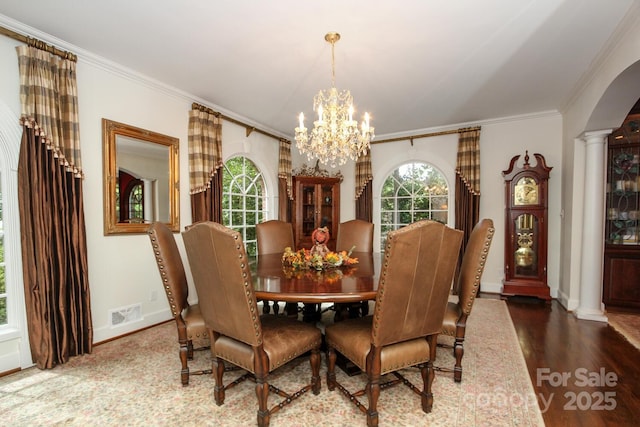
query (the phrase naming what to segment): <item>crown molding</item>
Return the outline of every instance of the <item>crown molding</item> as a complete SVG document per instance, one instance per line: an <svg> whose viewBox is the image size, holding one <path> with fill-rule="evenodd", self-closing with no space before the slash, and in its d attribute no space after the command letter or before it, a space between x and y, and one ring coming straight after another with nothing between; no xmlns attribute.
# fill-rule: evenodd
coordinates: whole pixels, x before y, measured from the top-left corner
<svg viewBox="0 0 640 427"><path fill-rule="evenodd" d="M23 35L35 38L63 50L69 51L77 55L79 63L84 63L119 77L182 101L186 101L189 107L194 101L221 113L231 118L250 126L261 129L285 139L291 139L290 135L285 134L220 106L164 83L127 67L57 38L6 16L0 13L0 25Z"/></svg>
<svg viewBox="0 0 640 427"><path fill-rule="evenodd" d="M578 81L560 109L561 112L565 112L577 101L580 96L600 73L605 65L611 60L611 57L614 53L616 48L630 31L634 30L640 20L640 1L634 1L617 27L598 54L594 59Z"/></svg>
<svg viewBox="0 0 640 427"><path fill-rule="evenodd" d="M409 131L380 135L376 135L376 140L380 140L398 138L408 138L417 134L444 132L457 129L470 127L494 125L517 121L536 119L559 116L561 117L561 113L556 110L548 110L539 112L519 115L507 116L478 121L463 122L455 124L449 124L445 126L440 126L436 127L416 129Z"/></svg>

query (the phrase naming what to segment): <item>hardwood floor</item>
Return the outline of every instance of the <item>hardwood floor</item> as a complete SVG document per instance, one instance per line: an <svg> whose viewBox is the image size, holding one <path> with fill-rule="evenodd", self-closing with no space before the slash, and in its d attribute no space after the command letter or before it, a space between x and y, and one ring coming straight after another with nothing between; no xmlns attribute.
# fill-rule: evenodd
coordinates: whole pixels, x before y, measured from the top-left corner
<svg viewBox="0 0 640 427"><path fill-rule="evenodd" d="M606 323L578 320L573 314L568 312L555 300L547 303L535 298L511 297L507 303L522 349L546 426L634 426L640 424L640 351Z"/></svg>

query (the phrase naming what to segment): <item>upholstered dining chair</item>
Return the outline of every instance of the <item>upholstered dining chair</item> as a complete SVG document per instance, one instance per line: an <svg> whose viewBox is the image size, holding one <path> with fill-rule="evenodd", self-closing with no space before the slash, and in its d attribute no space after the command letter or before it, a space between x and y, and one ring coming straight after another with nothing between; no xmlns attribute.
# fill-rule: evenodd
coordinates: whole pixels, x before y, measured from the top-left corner
<svg viewBox="0 0 640 427"><path fill-rule="evenodd" d="M432 384L434 377L432 362L435 358L437 336L440 331L454 274L462 238L462 232L435 221L423 220L388 233L373 316L349 319L326 326L325 335L328 351L327 385L330 391L338 387L362 411L366 414L368 426L378 426L378 415L377 404L380 390L402 382L421 397L422 410L426 413L431 411L433 403ZM338 382L335 373L336 352L340 352L366 373L367 380L365 388L353 393ZM399 370L413 366L420 367L424 388L420 391ZM366 394L369 406L364 406L357 398ZM390 373L396 378L387 381L381 377Z"/></svg>
<svg viewBox="0 0 640 427"><path fill-rule="evenodd" d="M159 222L153 222L148 229L148 234L172 315L177 326L179 347L179 356L181 364L181 384L186 387L189 383L189 375L211 374L212 370L205 370L189 371L188 360L193 359L194 350L204 350L209 349L208 345L199 347L194 349L193 340L208 343L209 339L207 330L198 304L188 304L188 285L182 260L173 234L166 224Z"/></svg>
<svg viewBox="0 0 640 427"><path fill-rule="evenodd" d="M472 231L464 253L457 282L458 296L458 302L448 302L442 326L441 334L455 338L453 346L446 345L441 343L440 345L453 348L453 354L455 358L455 365L453 369L455 383L462 380L462 360L464 352L463 344L465 339L466 323L478 292L487 257L495 230L491 219L483 219L476 224ZM450 368L437 367L436 370L450 372Z"/></svg>
<svg viewBox="0 0 640 427"><path fill-rule="evenodd" d="M282 254L287 246L295 250L294 232L292 224L279 220L269 220L264 222L256 224L256 228L257 250L259 255L266 254L278 253ZM297 304L285 304L285 309L289 315L297 314ZM270 313L269 301L263 301L263 313ZM273 309L276 316L279 312L279 306L278 302L273 302Z"/></svg>
<svg viewBox="0 0 640 427"><path fill-rule="evenodd" d="M369 222L357 219L339 223L336 238L336 252L353 250L359 252L373 252L373 244L374 224ZM357 317L366 316L369 312L369 301L362 301L362 302L343 304L335 304L330 308L336 311L336 320L346 317L347 312L349 317Z"/></svg>
<svg viewBox="0 0 640 427"><path fill-rule="evenodd" d="M292 223L285 222L280 220L269 220L267 221L256 224L256 234L258 254L283 253L286 247L290 247L295 251L294 235Z"/></svg>
<svg viewBox="0 0 640 427"><path fill-rule="evenodd" d="M257 420L259 426L268 426L272 414L311 389L315 395L320 392L321 382L319 375L320 361L319 351L322 339L320 330L314 326L285 316L259 315L248 261L240 233L215 222L205 222L197 224L182 233L193 278L200 300L200 305L211 339L212 362L215 379L214 397L217 405L223 405L226 389L235 386L242 378L255 380L255 390L258 402ZM268 383L269 372L310 351L311 382L290 395ZM248 371L245 375L227 385L223 384L224 360ZM280 403L268 408L269 391L274 391L283 398Z"/></svg>
<svg viewBox="0 0 640 427"><path fill-rule="evenodd" d="M373 241L374 225L373 223L357 219L339 223L336 239L336 251L349 251L352 249L358 252L373 252Z"/></svg>

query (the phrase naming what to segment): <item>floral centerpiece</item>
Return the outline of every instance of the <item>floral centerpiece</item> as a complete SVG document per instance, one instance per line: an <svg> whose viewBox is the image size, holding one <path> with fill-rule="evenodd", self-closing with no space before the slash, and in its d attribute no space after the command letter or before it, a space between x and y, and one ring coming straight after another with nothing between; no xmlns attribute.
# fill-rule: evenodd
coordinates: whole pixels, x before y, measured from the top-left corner
<svg viewBox="0 0 640 427"><path fill-rule="evenodd" d="M294 269L303 270L311 269L316 270L322 270L334 268L341 266L351 266L358 263L358 259L350 257L351 252L343 251L337 252L329 251L325 254L314 253L310 250L304 248L294 252L290 247L286 247L282 257L283 265Z"/></svg>
<svg viewBox="0 0 640 427"><path fill-rule="evenodd" d="M347 253L347 251L334 252L329 250L326 245L330 238L330 234L327 227L321 227L314 230L311 236L315 245L309 250L304 248L294 252L290 247L286 247L282 257L282 262L285 267L291 267L298 270L306 270L310 269L317 270L324 270L338 267L343 265L348 266L353 265L358 263L358 259L350 257L354 247Z"/></svg>

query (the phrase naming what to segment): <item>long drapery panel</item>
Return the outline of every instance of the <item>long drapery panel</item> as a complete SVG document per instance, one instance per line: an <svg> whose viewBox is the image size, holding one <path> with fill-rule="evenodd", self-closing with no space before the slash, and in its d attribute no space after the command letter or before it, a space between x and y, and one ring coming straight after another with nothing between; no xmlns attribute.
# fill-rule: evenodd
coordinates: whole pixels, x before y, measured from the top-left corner
<svg viewBox="0 0 640 427"><path fill-rule="evenodd" d="M370 149L367 153L359 157L356 163L356 174L355 203L356 219L360 219L369 222L373 222L373 204L372 181L373 177L372 172Z"/></svg>
<svg viewBox="0 0 640 427"><path fill-rule="evenodd" d="M189 168L192 222L209 221L222 222L222 127L221 120L211 109L194 107L189 114L189 128L188 132L189 154Z"/></svg>
<svg viewBox="0 0 640 427"><path fill-rule="evenodd" d="M459 136L456 168L455 199L455 228L463 231L463 241L461 247L458 268L459 266L472 230L479 220L480 196L480 128L474 128L472 129L460 129Z"/></svg>
<svg viewBox="0 0 640 427"><path fill-rule="evenodd" d="M293 201L292 176L291 142L280 138L279 147L278 180L278 193L279 197L278 210L278 219L287 222L291 222L292 218Z"/></svg>
<svg viewBox="0 0 640 427"><path fill-rule="evenodd" d="M91 352L93 337L88 271L79 134L76 69L75 61L53 55L31 46L21 46L17 48L20 76L21 120L23 131L18 169L19 203L25 298L30 345L33 360L40 369L50 368L68 361L70 357Z"/></svg>

